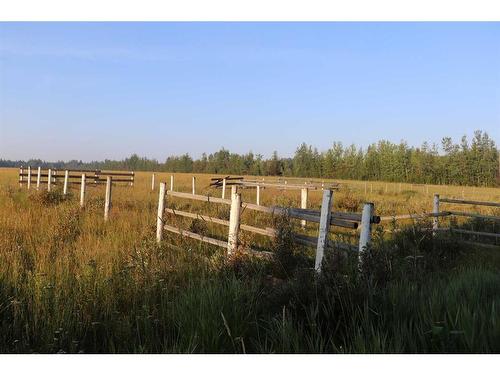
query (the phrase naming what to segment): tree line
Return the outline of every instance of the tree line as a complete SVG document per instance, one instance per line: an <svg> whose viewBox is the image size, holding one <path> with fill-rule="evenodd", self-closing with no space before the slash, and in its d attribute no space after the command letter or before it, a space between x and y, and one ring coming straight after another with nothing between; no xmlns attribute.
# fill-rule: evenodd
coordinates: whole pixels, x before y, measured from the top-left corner
<svg viewBox="0 0 500 375"><path fill-rule="evenodd" d="M12 161L0 159L0 167L18 167L22 165L40 166L44 168L73 169L101 169L147 171L184 172L222 174L264 175L368 180L415 183L467 185L484 186L498 186L500 182L499 171L499 152L494 142L487 133L477 130L470 141L464 135L457 145L450 137L443 138L440 146L425 142L419 147L410 146L404 141L398 143L382 140L364 149L355 145L345 146L339 142L334 142L328 150L320 152L315 148L304 143L297 148L293 157L280 157L276 151L268 158L249 152L245 154L232 153L225 148L210 154L203 153L199 159L193 159L188 153L178 156L168 156L164 163L134 154L123 160L110 160L86 162L74 160L68 161L48 162L33 159L26 161Z"/></svg>

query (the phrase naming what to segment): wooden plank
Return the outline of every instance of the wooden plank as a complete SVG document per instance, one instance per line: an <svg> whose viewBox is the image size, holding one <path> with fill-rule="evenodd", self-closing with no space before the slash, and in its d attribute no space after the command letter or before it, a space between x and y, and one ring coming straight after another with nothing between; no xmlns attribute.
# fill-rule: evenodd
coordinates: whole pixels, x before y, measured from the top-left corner
<svg viewBox="0 0 500 375"><path fill-rule="evenodd" d="M188 193L169 191L171 190L167 191L167 195L169 195L175 197L189 199L203 201L205 202L218 203L229 205L231 204L231 200L227 199L224 199L216 197L201 195L195 195Z"/></svg>
<svg viewBox="0 0 500 375"><path fill-rule="evenodd" d="M228 245L228 255L232 254L237 250L239 242L239 238L238 238L240 226L241 204L241 194L237 192L237 187L233 185L231 192L231 199L230 218L229 222Z"/></svg>
<svg viewBox="0 0 500 375"><path fill-rule="evenodd" d="M374 204L370 202L364 205L363 209L361 225L361 231L359 241L359 250L360 262L362 253L366 250L370 243L371 237L371 217L373 216Z"/></svg>
<svg viewBox="0 0 500 375"><path fill-rule="evenodd" d="M301 191L301 209L307 209L308 197L308 188L302 188ZM304 228L306 227L306 220L301 220L301 227Z"/></svg>
<svg viewBox="0 0 500 375"><path fill-rule="evenodd" d="M300 234L294 234L294 241L302 245L317 248L317 238ZM357 251L357 247L346 243L336 241L328 240L327 249L333 249L337 248L342 250L353 251Z"/></svg>
<svg viewBox="0 0 500 375"><path fill-rule="evenodd" d="M387 216L380 217L381 222L382 221L399 220L412 219L416 219L430 217L438 217L449 216L451 212L447 211L442 211L436 214L432 213L410 214L399 215Z"/></svg>
<svg viewBox="0 0 500 375"><path fill-rule="evenodd" d="M105 177L110 176L130 176L131 178L135 177L135 172L131 171L118 172L104 171L99 171L95 174ZM77 172L79 172L81 171L75 170L73 171Z"/></svg>
<svg viewBox="0 0 500 375"><path fill-rule="evenodd" d="M450 228L450 230L452 233L456 233L473 235L477 235L487 237L500 238L500 233L479 232L469 230L465 230L461 229Z"/></svg>
<svg viewBox="0 0 500 375"><path fill-rule="evenodd" d="M186 217L194 219L198 219L202 220L206 222L211 222L217 224L223 225L229 227L229 221L196 213L194 213L173 209L169 208L165 208L165 212L168 213L184 217Z"/></svg>
<svg viewBox="0 0 500 375"><path fill-rule="evenodd" d="M243 209L248 209L278 215L287 215L292 218L305 220L320 223L320 216L315 214L319 211L304 210L296 208L285 208L276 206L272 207L266 207L255 204L242 202L241 204ZM207 202L218 203L230 205L232 200L208 196L200 195L195 195L187 193L167 191L167 194L176 197L197 200ZM331 218L330 225L338 226L352 229L356 229L358 225L347 220L337 219L337 216L342 217L357 217L358 214L341 213L339 216L338 213L332 213ZM376 215L374 218L378 218Z"/></svg>
<svg viewBox="0 0 500 375"><path fill-rule="evenodd" d="M478 205L485 206L500 207L500 202L483 201L462 200L462 199L441 198L440 198L440 202L451 203L461 204Z"/></svg>
<svg viewBox="0 0 500 375"><path fill-rule="evenodd" d="M435 215L433 218L433 228L434 230L438 228L438 216L437 216L439 213L439 204L440 200L439 198L439 194L434 194L433 203L433 214Z"/></svg>
<svg viewBox="0 0 500 375"><path fill-rule="evenodd" d="M356 222L348 221L332 218L330 220L330 225L335 226L351 229L357 229L359 224Z"/></svg>
<svg viewBox="0 0 500 375"><path fill-rule="evenodd" d="M155 187L155 173L153 173L151 179L151 190L154 191Z"/></svg>
<svg viewBox="0 0 500 375"><path fill-rule="evenodd" d="M221 225L228 226L229 228L229 221L205 215L172 209L170 208L165 208L165 212L172 214L190 218L204 220L202 221L210 222ZM275 230L271 228L260 228L244 224L240 224L240 229L243 230L259 234L270 237L275 237Z"/></svg>
<svg viewBox="0 0 500 375"><path fill-rule="evenodd" d="M36 189L39 190L41 181L41 167L38 167L37 176Z"/></svg>
<svg viewBox="0 0 500 375"><path fill-rule="evenodd" d="M224 179L228 180L241 180L244 178L242 177L233 177L228 176L224 177L217 177L211 178L211 181L216 181L220 182Z"/></svg>
<svg viewBox="0 0 500 375"><path fill-rule="evenodd" d="M242 185L246 187L254 187L258 186L272 188L280 189L293 190L300 190L305 187L303 186L305 185L297 184L292 184L284 183L286 184L277 183L273 183L265 182L267 183L259 182L254 182L242 180ZM319 188L318 186L309 184L305 186L311 190L318 190Z"/></svg>
<svg viewBox="0 0 500 375"><path fill-rule="evenodd" d="M455 211L449 211L447 212L451 215L458 216L471 217L484 219L493 220L497 221L500 220L500 216L484 215L480 214L463 212Z"/></svg>
<svg viewBox="0 0 500 375"><path fill-rule="evenodd" d="M63 189L63 195L67 195L68 189L68 179L69 173L66 169L65 173Z"/></svg>
<svg viewBox="0 0 500 375"><path fill-rule="evenodd" d="M194 176L192 176L192 194L195 195L196 193L196 177Z"/></svg>
<svg viewBox="0 0 500 375"><path fill-rule="evenodd" d="M226 178L224 178L222 184L222 196L221 194L222 199L225 199L226 183Z"/></svg>
<svg viewBox="0 0 500 375"><path fill-rule="evenodd" d="M112 178L113 177L109 176L107 178L105 196L104 218L106 222L109 218L109 214L111 206L111 202L112 182Z"/></svg>
<svg viewBox="0 0 500 375"><path fill-rule="evenodd" d="M319 231L317 245L316 250L315 265L315 269L317 272L321 272L322 261L324 256L324 252L328 241L328 235L330 224L331 214L331 210L333 199L333 194L332 190L326 189L323 192L323 196L321 208L321 213L319 227Z"/></svg>
<svg viewBox="0 0 500 375"><path fill-rule="evenodd" d="M171 232L179 234L183 236L195 239L214 245L225 248L227 248L227 242L216 239L210 237L206 237L189 231L184 230L168 225L164 225L164 229Z"/></svg>
<svg viewBox="0 0 500 375"><path fill-rule="evenodd" d="M157 213L157 228L156 237L157 243L160 243L162 239L163 235L163 214L165 210L164 208L165 200L166 184L162 182L161 184L160 182L159 197Z"/></svg>
<svg viewBox="0 0 500 375"><path fill-rule="evenodd" d="M85 173L82 173L81 177L81 181L80 200L80 207L84 208L85 200L86 180L86 176Z"/></svg>
<svg viewBox="0 0 500 375"><path fill-rule="evenodd" d="M47 181L47 191L49 191L50 193L51 189L52 177L52 173L51 169L48 170Z"/></svg>
<svg viewBox="0 0 500 375"><path fill-rule="evenodd" d="M28 166L28 174L27 187L28 191L31 187L31 166Z"/></svg>
<svg viewBox="0 0 500 375"><path fill-rule="evenodd" d="M466 244L468 244L474 246L482 247L487 249L498 250L500 249L500 245L491 244L487 244L479 242L473 241L463 241L462 239L461 243Z"/></svg>

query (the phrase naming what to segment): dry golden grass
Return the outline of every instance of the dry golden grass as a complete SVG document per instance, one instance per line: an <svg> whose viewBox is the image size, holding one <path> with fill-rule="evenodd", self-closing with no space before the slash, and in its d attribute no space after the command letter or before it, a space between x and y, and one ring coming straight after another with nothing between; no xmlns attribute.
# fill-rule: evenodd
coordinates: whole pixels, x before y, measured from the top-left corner
<svg viewBox="0 0 500 375"><path fill-rule="evenodd" d="M135 186L118 185L113 187L110 221L103 220L104 186L88 187L85 210L79 209L79 186L73 186L69 197L61 202L50 202L43 192L47 186L42 186L39 192L19 187L17 169L0 169L0 314L4 332L0 340L1 351L28 352L34 348L39 351L56 352L60 349L77 352L81 346L90 351L133 351L192 350L191 341L178 348L182 340L176 336L164 342L170 333L168 323L162 330L162 338L158 338L158 322L182 320L186 312L173 310L172 299L208 269L204 281L210 293L216 293L220 303L228 303L219 311L236 308L219 289L220 285L210 284L211 270L220 267L222 250L169 233L165 233L165 243L172 247L158 247L154 245L158 190L151 191L151 173L137 172ZM391 184L368 182L366 195L364 181L341 181L344 185L334 196L334 208L341 211L360 210L363 201L374 201L377 215L386 215L430 211L432 206L432 194L437 193L448 196L479 200L500 201L500 189L440 186L418 187L412 191L410 185ZM168 197L166 206L228 219L229 210L226 206ZM222 239L227 237L227 228L167 215L167 223ZM296 190L280 190L266 189L261 192L261 203L266 206L277 205L299 206L300 192ZM270 215L246 210L243 214L242 223L264 227L273 225ZM197 193L220 196L221 191L209 187L211 175L197 174ZM243 242L249 246L267 248L271 241L258 235L243 233ZM191 174L175 174L175 191L191 192ZM309 193L310 208L320 208L321 189ZM243 189L243 201L255 202L255 190ZM169 184L170 173L156 173L157 187L161 180ZM213 342L198 350L219 350L221 344ZM245 324L243 304L242 310L233 324ZM307 234L316 235L317 225L308 223ZM492 214L492 209L476 207L469 210ZM190 318L178 327L184 327L196 324ZM217 331L220 322L210 322ZM219 320L220 314L217 308L213 315ZM66 339L60 336L62 331L69 333ZM206 295L207 301L211 301L214 296ZM349 231L334 229L342 234ZM449 205L451 209L465 209ZM193 337L201 337L196 330ZM188 304L185 311L192 311ZM213 338L205 335L206 341ZM176 247L182 251L172 251Z"/></svg>
<svg viewBox="0 0 500 375"><path fill-rule="evenodd" d="M71 189L72 196L62 204L52 205L37 201L38 194L33 187L28 193L25 185L20 189L16 169L0 169L0 241L3 249L13 249L21 243L28 242L39 251L33 256L40 258L33 262L39 269L33 271L46 274L45 266L66 270L70 263L73 268L97 259L105 270L117 259L125 259L131 248L145 239L153 239L158 197L158 188L151 192L151 172L136 172L136 181L133 187L122 184L113 187L111 216L109 222L103 221L104 186L87 187L86 207L83 211L78 208L79 186L74 184ZM500 201L500 189L451 186L413 186L409 184L353 181L339 181L342 185L340 191L334 193L334 210L360 212L364 201L374 202L376 213L380 216L432 211L432 195L437 192L442 196L491 201ZM227 219L230 209L226 206L168 197L167 206L189 211L202 213ZM300 206L300 190L278 190L269 188L261 191L261 204L267 206L278 205ZM269 215L251 211L243 213L243 223L264 227L273 225ZM211 175L197 174L197 193L220 196L221 190L209 187ZM216 225L195 223L196 229L212 236L224 239L227 235L227 228ZM191 174L176 173L174 187L176 191L191 192ZM493 208L463 206L443 204L442 209L450 209L479 212L490 214L495 212ZM245 242L266 247L269 243L263 236L244 234ZM309 207L320 208L322 190L312 190L309 194ZM167 215L167 222L188 229L193 225L191 219L177 218ZM255 202L255 189L242 189L242 200L248 202ZM169 186L171 173L156 173L156 186L163 180ZM317 227L313 224L308 224L308 233L314 235ZM9 252L4 250L0 256L8 263ZM55 257L54 251L65 253L67 258ZM182 242L178 235L171 234L174 243ZM66 259L62 264L52 263L52 259ZM350 231L334 229L342 233ZM291 182L296 179L286 179Z"/></svg>

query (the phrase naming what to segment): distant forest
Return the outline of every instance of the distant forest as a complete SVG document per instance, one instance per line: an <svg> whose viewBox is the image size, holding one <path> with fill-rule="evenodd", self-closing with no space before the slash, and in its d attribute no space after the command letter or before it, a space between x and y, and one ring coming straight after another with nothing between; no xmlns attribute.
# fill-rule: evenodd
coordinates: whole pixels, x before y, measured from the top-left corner
<svg viewBox="0 0 500 375"><path fill-rule="evenodd" d="M272 175L364 180L376 180L396 182L469 185L482 186L498 186L500 181L499 176L499 151L494 142L487 133L477 130L471 140L464 135L459 144L455 144L450 137L442 138L441 145L424 143L419 147L410 147L404 140L398 144L383 140L373 144L364 149L355 145L345 146L335 141L330 149L320 152L311 146L302 143L296 150L294 156L290 158L280 157L276 151L267 159L253 153L242 154L232 153L223 148L216 152L208 155L204 153L200 158L195 160L188 154L177 156L170 156L163 162L139 156L135 154L123 160L110 160L87 162L73 160L66 162L47 162L39 160L13 161L0 159L0 167L36 166L49 167L61 169L68 168L179 172L252 175Z"/></svg>

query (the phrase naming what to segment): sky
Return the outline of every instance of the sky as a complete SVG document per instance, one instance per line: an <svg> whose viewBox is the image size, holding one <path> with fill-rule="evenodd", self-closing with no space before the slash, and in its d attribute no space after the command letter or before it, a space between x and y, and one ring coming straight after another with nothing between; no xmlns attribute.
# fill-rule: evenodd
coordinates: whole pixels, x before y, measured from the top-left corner
<svg viewBox="0 0 500 375"><path fill-rule="evenodd" d="M397 142L403 139L415 147L426 141L440 143L443 136L451 136L457 143L463 134L471 137L475 129L485 130L500 145L500 23L5 23L0 23L0 159L84 160L121 159L135 153L162 161L169 155L188 153L195 157L224 148L240 153L250 151L267 157L276 149L281 156L290 156L303 141L325 151L336 141L365 147L381 139Z"/></svg>

